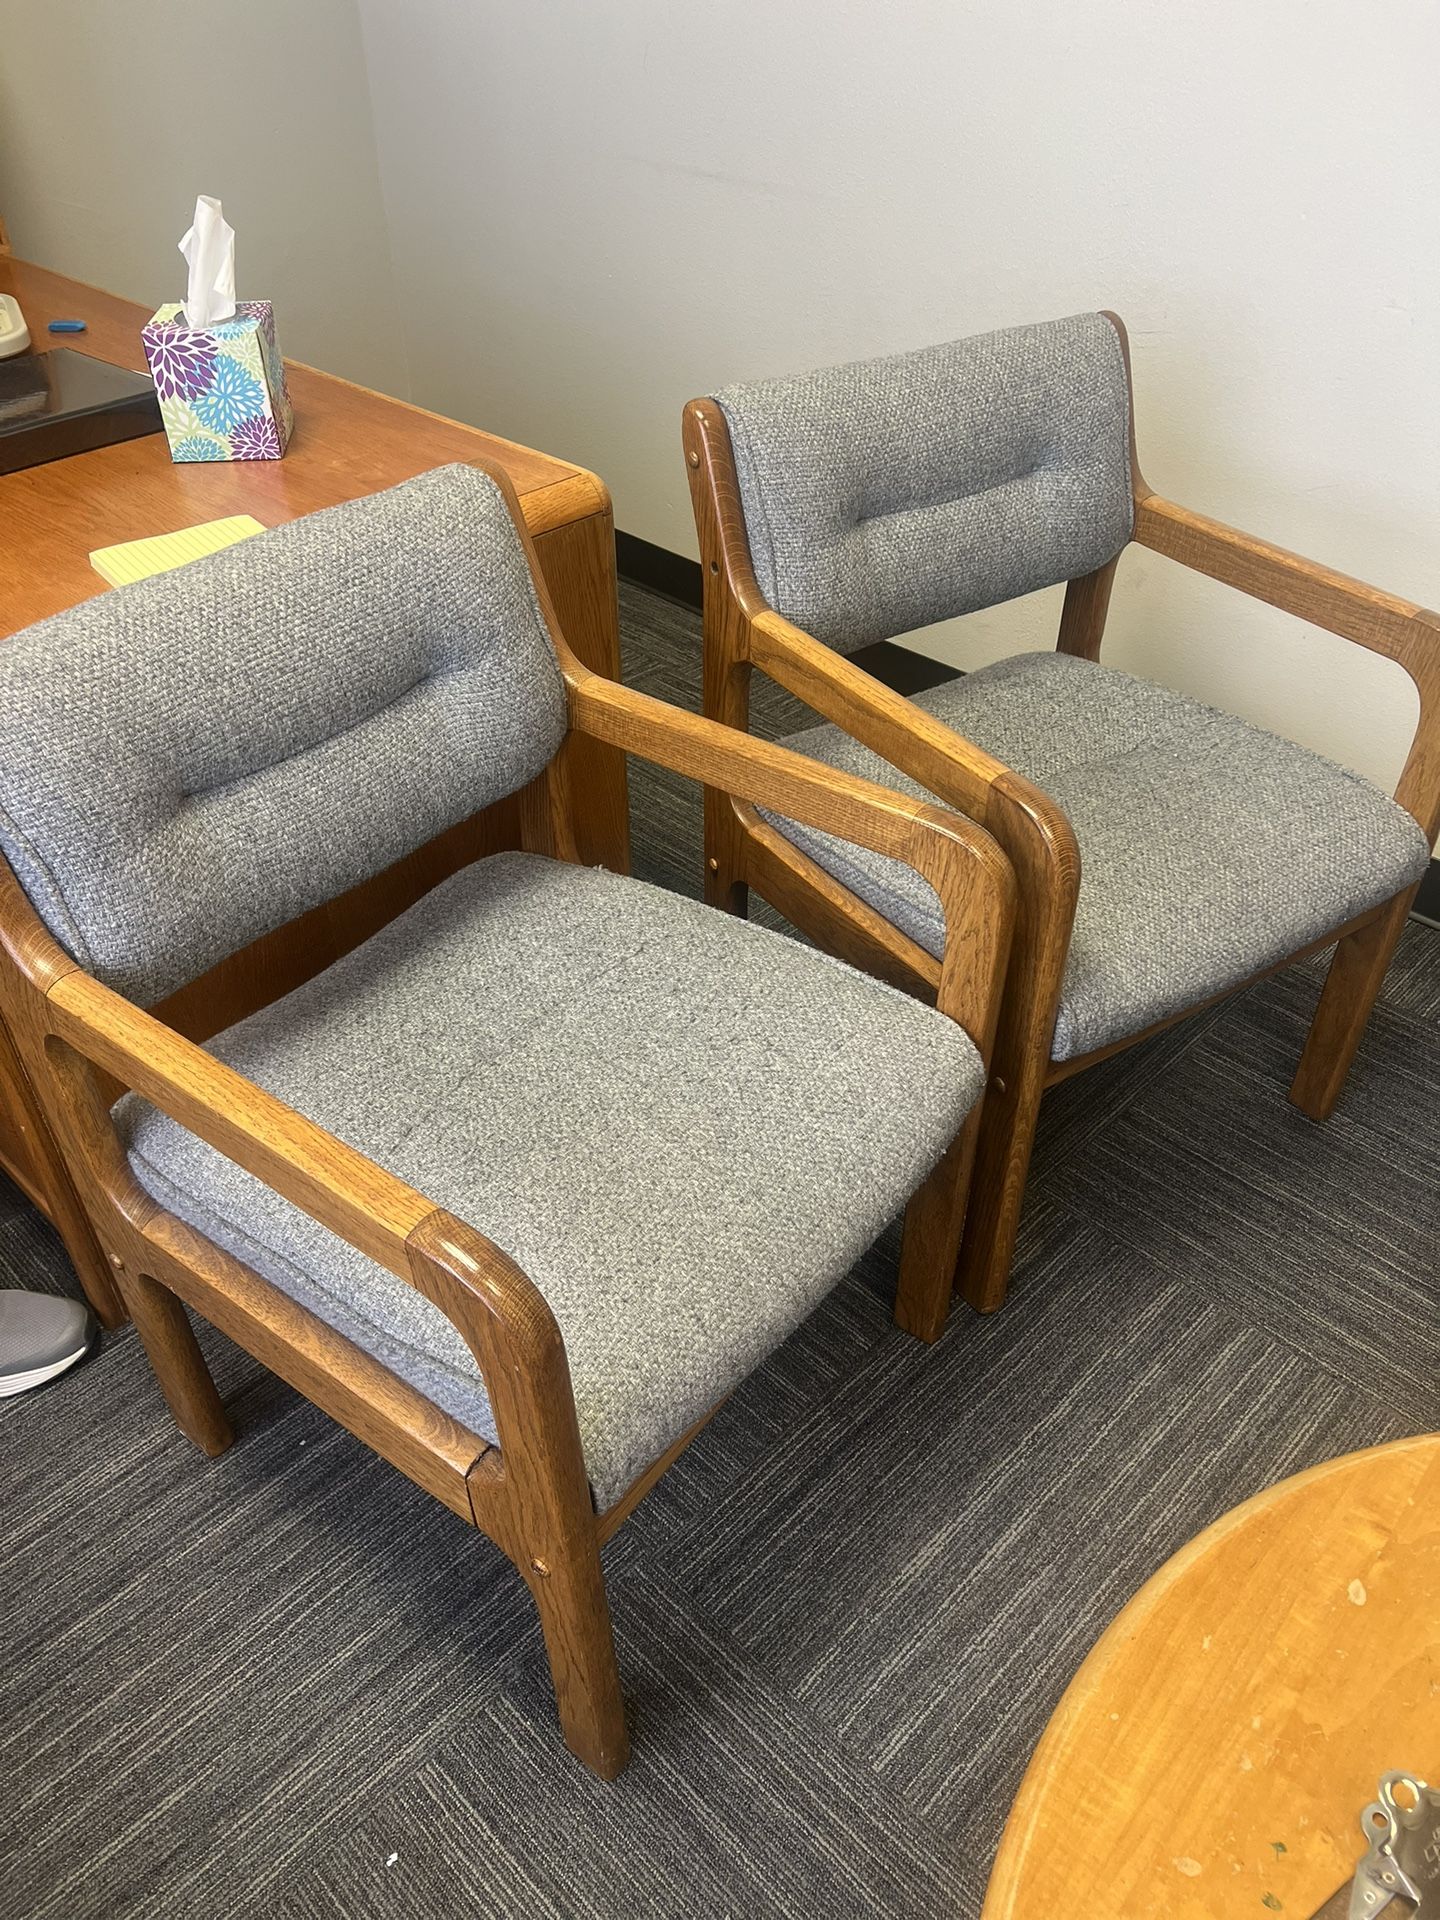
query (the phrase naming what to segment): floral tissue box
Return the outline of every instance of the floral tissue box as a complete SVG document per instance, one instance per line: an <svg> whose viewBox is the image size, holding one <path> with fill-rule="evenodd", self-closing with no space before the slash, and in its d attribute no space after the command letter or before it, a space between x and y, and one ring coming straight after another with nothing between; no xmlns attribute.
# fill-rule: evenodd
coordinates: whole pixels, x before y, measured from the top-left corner
<svg viewBox="0 0 1440 1920"><path fill-rule="evenodd" d="M270 301L238 302L234 318L202 328L188 326L180 303L162 305L142 330L142 340L174 462L281 459L294 424Z"/></svg>

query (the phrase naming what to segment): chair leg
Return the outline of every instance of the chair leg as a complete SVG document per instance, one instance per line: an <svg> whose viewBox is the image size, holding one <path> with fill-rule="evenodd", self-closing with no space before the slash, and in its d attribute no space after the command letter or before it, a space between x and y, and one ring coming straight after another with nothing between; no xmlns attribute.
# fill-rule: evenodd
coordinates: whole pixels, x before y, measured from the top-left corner
<svg viewBox="0 0 1440 1920"><path fill-rule="evenodd" d="M147 1275L126 1272L120 1278L121 1291L167 1403L181 1431L211 1458L223 1453L233 1442L233 1431L196 1340L182 1301Z"/></svg>
<svg viewBox="0 0 1440 1920"><path fill-rule="evenodd" d="M554 1553L550 1561L533 1560L525 1574L540 1615L563 1737L569 1750L603 1780L612 1780L624 1769L629 1757L629 1743L608 1604L596 1537L592 1527L587 1538Z"/></svg>
<svg viewBox="0 0 1440 1920"><path fill-rule="evenodd" d="M950 1309L980 1117L973 1115L924 1184L915 1192L905 1212L894 1314L895 1324L920 1339L932 1343L943 1331Z"/></svg>
<svg viewBox="0 0 1440 1920"><path fill-rule="evenodd" d="M1328 1118L1336 1105L1414 898L1414 889L1398 897L1379 918L1338 942L1290 1091L1289 1099L1309 1117L1319 1122Z"/></svg>
<svg viewBox="0 0 1440 1920"><path fill-rule="evenodd" d="M957 1281L965 1301L978 1312L991 1312L1003 1305L1008 1286L1048 1060L1038 1054L1004 1065L997 1056L982 1113Z"/></svg>

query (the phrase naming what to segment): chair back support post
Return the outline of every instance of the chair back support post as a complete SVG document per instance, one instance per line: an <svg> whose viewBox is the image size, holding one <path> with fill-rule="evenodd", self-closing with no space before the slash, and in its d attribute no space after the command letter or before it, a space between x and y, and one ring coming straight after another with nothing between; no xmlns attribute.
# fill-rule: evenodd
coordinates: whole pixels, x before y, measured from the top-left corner
<svg viewBox="0 0 1440 1920"><path fill-rule="evenodd" d="M555 755L539 775L520 791L520 839L523 850L576 864L580 859L576 835L575 803L572 788L572 760L568 736Z"/></svg>
<svg viewBox="0 0 1440 1920"><path fill-rule="evenodd" d="M682 418L682 436L702 567L702 710L711 720L748 733L751 663L748 643L751 611L764 604L755 580L732 457L717 457L717 448L729 456L728 429L720 409L705 400L687 405ZM745 837L728 794L707 785L703 791L706 902L723 910L743 915L746 908Z"/></svg>
<svg viewBox="0 0 1440 1920"><path fill-rule="evenodd" d="M1092 661L1099 659L1114 580L1121 555L1117 555L1100 568L1067 583L1056 641L1056 651Z"/></svg>
<svg viewBox="0 0 1440 1920"><path fill-rule="evenodd" d="M1110 599L1123 549L1104 565L1067 583L1057 639L1057 651L1094 661L1099 659ZM1139 471L1136 438L1133 371L1128 335L1122 319L1113 311L1101 309L1101 316L1116 332L1123 361L1128 414L1127 431L1132 493L1137 495L1145 488Z"/></svg>
<svg viewBox="0 0 1440 1920"><path fill-rule="evenodd" d="M1395 791L1395 800L1411 812L1433 845L1440 834L1440 615L1420 608L1412 618L1415 645L1407 650L1406 666L1419 692L1419 712L1412 744Z"/></svg>

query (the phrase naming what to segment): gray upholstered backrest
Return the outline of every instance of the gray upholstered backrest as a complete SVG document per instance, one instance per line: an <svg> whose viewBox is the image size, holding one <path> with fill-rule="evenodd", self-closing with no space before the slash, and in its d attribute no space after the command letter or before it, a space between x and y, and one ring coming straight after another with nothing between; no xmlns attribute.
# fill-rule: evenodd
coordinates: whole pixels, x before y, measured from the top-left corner
<svg viewBox="0 0 1440 1920"><path fill-rule="evenodd" d="M389 491L315 514L170 573L106 593L0 644L0 846L47 926L75 959L126 995L150 1003L272 928L382 869L442 830L530 780L552 756L567 729L564 688L520 542L500 489L482 471L454 465L424 474Z"/></svg>
<svg viewBox="0 0 1440 1920"><path fill-rule="evenodd" d="M794 377L733 386L715 395L729 423L757 582L770 604L800 627L843 651L1091 572L1121 551L1132 531L1127 377L1117 332L1102 315L1087 314Z"/></svg>

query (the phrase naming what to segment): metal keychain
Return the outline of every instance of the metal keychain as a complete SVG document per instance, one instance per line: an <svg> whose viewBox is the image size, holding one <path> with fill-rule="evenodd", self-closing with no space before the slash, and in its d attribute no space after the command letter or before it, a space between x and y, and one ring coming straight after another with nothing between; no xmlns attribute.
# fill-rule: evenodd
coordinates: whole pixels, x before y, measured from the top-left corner
<svg viewBox="0 0 1440 1920"><path fill-rule="evenodd" d="M1370 1847L1357 1868L1351 1890L1349 1920L1373 1920L1400 1898L1412 1903L1414 1920L1440 1920L1440 1789L1431 1789L1424 1780L1401 1771L1390 1771L1379 1782L1379 1798L1364 1810L1359 1822Z"/></svg>

